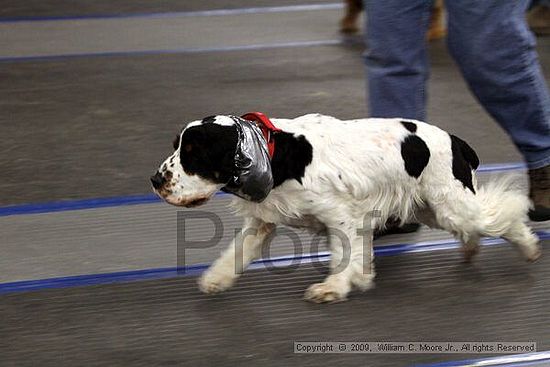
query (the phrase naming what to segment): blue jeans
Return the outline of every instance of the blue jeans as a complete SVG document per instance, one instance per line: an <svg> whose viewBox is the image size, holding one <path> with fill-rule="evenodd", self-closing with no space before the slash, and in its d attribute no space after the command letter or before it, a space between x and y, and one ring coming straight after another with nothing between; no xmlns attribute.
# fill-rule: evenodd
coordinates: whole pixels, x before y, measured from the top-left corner
<svg viewBox="0 0 550 367"><path fill-rule="evenodd" d="M445 2L448 18L448 48L473 93L486 110L510 135L531 169L539 168L550 164L550 95L539 64L535 44L535 38L525 23L525 13L529 5L530 0L452 0ZM427 51L426 32L429 26L432 2L428 0L364 0L367 19L366 35L368 48L365 54L369 95L369 113L375 117L401 117L425 120L427 96L426 83L429 76L429 63Z"/></svg>

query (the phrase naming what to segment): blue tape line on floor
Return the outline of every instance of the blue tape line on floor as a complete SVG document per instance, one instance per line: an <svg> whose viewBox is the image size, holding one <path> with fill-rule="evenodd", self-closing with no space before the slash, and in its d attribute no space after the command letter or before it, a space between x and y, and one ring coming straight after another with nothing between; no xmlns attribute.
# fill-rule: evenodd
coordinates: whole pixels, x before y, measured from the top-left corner
<svg viewBox="0 0 550 367"><path fill-rule="evenodd" d="M0 23L33 22L48 22L74 20L93 20L110 19L155 18L197 17L219 16L254 14L276 13L323 10L338 10L343 8L343 3L328 3L324 4L311 4L283 6L261 7L226 9L217 9L198 11L187 11L163 12L123 14L83 15L53 16L30 16L8 17L0 18Z"/></svg>
<svg viewBox="0 0 550 367"><path fill-rule="evenodd" d="M0 217L6 216L35 214L75 210L90 209L131 205L158 203L162 201L156 195L152 194L146 194L142 195L120 196L119 197L101 198L59 201L59 202L34 203L0 207ZM521 163L504 163L502 164L495 164L483 165L479 167L478 172L486 173L493 172L499 172L525 169L525 165ZM215 195L227 195L221 192Z"/></svg>
<svg viewBox="0 0 550 367"><path fill-rule="evenodd" d="M249 51L284 48L324 46L338 45L345 42L341 40L319 40L317 41L287 42L282 43L262 44L234 46L207 47L166 49L154 50L130 51L97 52L89 53L79 53L67 54L45 55L23 56L10 56L0 57L0 62L18 62L41 61L60 60L67 59L93 57L139 56L166 54L187 54L206 53L219 52L242 51Z"/></svg>
<svg viewBox="0 0 550 367"><path fill-rule="evenodd" d="M171 278L178 276L188 276L199 275L211 264L195 264L190 266L149 269L108 273L83 275L2 283L0 283L0 294L4 294L49 289L96 285ZM459 247L459 242L455 240L441 240L424 242L413 244L399 244L379 246L374 249L375 256L392 256L401 254L447 250ZM328 261L330 256L329 252L322 252L315 254L306 254L298 256L284 256L258 260L253 262L248 269L264 269L268 267L285 267L300 264L306 264L316 261ZM500 245L506 243L503 239L487 239L481 241L482 246ZM550 231L538 231L538 235L541 240L550 240Z"/></svg>

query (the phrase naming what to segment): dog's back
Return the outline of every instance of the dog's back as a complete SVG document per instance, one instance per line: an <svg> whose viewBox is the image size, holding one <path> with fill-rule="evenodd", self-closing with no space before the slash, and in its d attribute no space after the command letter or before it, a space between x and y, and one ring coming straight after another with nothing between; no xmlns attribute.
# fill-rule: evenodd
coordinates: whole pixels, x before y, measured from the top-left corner
<svg viewBox="0 0 550 367"><path fill-rule="evenodd" d="M304 136L313 148L313 159L306 169L300 185L296 188L302 196L308 190L318 208L323 207L324 201L328 207L339 201L363 214L376 209L380 214L381 224L390 216L397 216L407 221L413 214L416 207L423 206L422 185L426 176L443 171L450 171L452 162L451 136L443 130L423 122L407 119L382 119L374 118L342 121L329 116L310 114L290 120L284 119L273 119L274 123L285 131ZM282 199L275 189L271 199L278 201L286 199L286 194ZM468 169L469 177L460 177L461 181L472 183L471 173ZM301 201L292 200L293 206ZM285 207L279 203L274 205ZM302 211L296 209L289 212Z"/></svg>

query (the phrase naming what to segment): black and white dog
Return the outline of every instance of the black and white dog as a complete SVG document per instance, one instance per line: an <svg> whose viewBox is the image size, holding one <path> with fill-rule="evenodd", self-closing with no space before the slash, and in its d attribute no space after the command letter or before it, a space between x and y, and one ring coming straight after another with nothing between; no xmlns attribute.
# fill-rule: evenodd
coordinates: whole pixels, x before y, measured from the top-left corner
<svg viewBox="0 0 550 367"><path fill-rule="evenodd" d="M460 240L467 260L477 252L481 236L502 237L516 245L527 260L534 262L541 254L537 238L525 223L530 204L526 195L517 189L510 178L491 182L483 187L477 188L475 174L479 161L473 149L461 139L427 123L405 119L363 119L344 121L318 114L310 114L293 119L272 119L273 123L282 130L272 134L275 150L270 162L274 186L264 201L254 202L234 196L233 204L238 214L244 217L243 230L256 235L246 235L241 246L235 246L235 240L201 277L199 287L205 293L221 292L231 287L245 267L260 254L262 245L279 224L310 229L317 232L326 231L331 249L331 270L342 262L344 256L350 256L344 269L334 271L321 283L313 284L306 290L305 298L315 302L343 301L353 286L364 291L372 286L375 273L372 264L372 239L365 248L363 234L357 233L368 213L376 211L374 227L382 227L388 218L399 218L403 221L417 221L449 231ZM203 204L232 179L238 135L235 116L212 116L204 120L192 122L180 133L174 144L175 151L161 166L152 180L155 192L170 204L188 207ZM349 240L350 252L345 254L341 238L343 232ZM242 268L237 268L235 261L236 255L243 260Z"/></svg>

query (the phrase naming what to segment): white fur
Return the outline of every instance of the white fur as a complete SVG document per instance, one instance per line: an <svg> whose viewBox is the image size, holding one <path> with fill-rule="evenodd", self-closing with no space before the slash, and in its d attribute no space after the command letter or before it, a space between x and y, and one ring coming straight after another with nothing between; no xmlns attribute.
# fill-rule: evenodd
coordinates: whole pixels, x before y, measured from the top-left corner
<svg viewBox="0 0 550 367"><path fill-rule="evenodd" d="M473 193L453 176L451 142L448 133L434 126L418 121L416 135L425 141L430 151L430 160L418 179L407 174L401 154L401 142L409 133L397 119L365 119L345 121L317 114L311 114L293 119L272 119L273 123L284 131L304 136L313 148L313 160L307 167L301 184L294 180L287 181L274 189L262 203L254 203L235 197L232 204L238 214L245 218L246 228L260 229L257 236L247 236L238 250L243 259L243 264L235 265L235 241L200 279L200 288L209 294L229 288L249 262L256 258L267 235L277 224L308 228L314 231L327 231L332 252L331 273L324 282L312 285L305 293L306 299L316 302L342 301L353 286L363 290L371 287L375 273L372 261L372 230L366 235L359 235L357 230L364 227L365 222L371 222L369 214L375 211L377 215L372 221L375 227L381 228L389 217L399 217L403 221L419 220L429 225L447 230L462 241L467 260L477 252L479 237L484 236L502 236L517 245L528 260L535 260L540 254L536 237L525 224L529 203L525 194L514 189L510 179L492 182ZM204 183L197 183L196 191L204 190ZM343 259L347 254L345 246L350 246L349 259ZM342 259L346 266L336 269ZM341 244L343 235L349 244ZM185 186L189 190L190 181Z"/></svg>

